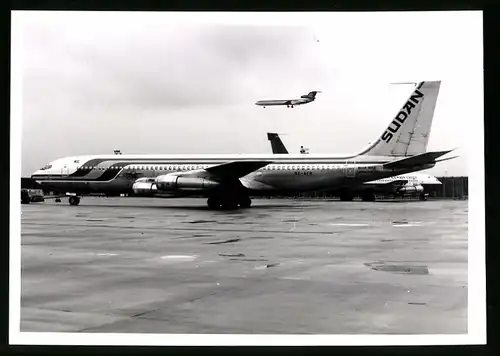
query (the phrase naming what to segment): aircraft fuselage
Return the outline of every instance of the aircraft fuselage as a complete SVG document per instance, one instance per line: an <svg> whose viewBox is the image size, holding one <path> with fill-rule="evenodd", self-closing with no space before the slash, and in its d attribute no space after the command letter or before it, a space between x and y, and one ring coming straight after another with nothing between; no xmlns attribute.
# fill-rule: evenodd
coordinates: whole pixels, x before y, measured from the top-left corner
<svg viewBox="0 0 500 356"><path fill-rule="evenodd" d="M414 167L403 170L384 169L383 164L394 159L393 157L373 157L367 156L334 158L326 156L302 155L263 155L251 156L247 155L201 156L196 157L182 156L136 156L114 155L107 156L68 157L53 162L53 167L35 172L31 177L44 186L57 191L81 194L90 193L130 193L135 182L140 178L155 178L162 175L187 173L191 177L210 177L204 169L231 161L243 161L254 159L270 161L268 165L239 178L239 182L253 195L270 195L288 191L327 190L333 188L341 188L417 170L431 168L431 164Z"/></svg>

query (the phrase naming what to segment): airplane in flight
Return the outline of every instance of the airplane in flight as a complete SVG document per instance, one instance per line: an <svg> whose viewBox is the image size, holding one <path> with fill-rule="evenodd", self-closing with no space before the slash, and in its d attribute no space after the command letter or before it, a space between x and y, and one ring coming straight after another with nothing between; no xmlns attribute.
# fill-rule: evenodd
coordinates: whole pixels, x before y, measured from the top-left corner
<svg viewBox="0 0 500 356"><path fill-rule="evenodd" d="M397 197L418 196L420 200L426 200L428 196L424 187L430 185L441 185L442 183L434 176L424 173L418 173L414 172L403 175L400 175L363 183L357 186L352 187L349 196L361 195L362 201L374 201L376 193ZM267 137L271 144L273 154L289 154L278 133L267 133ZM333 190L328 192L337 196L338 191Z"/></svg>
<svg viewBox="0 0 500 356"><path fill-rule="evenodd" d="M74 156L57 159L32 174L31 178L49 190L70 194L69 205L78 205L82 196L90 193L123 194L133 193L137 196L160 196L181 197L193 195L208 197L207 204L210 209L250 208L252 196L266 196L301 191L312 191L339 190L342 199L349 200L351 188L361 183L373 181L434 167L437 162L453 158L441 158L453 149L426 152L432 121L441 81L420 82L402 107L391 120L378 139L366 148L355 154L348 155L314 154L254 154L146 155L102 155Z"/></svg>
<svg viewBox="0 0 500 356"><path fill-rule="evenodd" d="M258 101L254 104L265 108L267 106L282 106L286 105L289 108L294 108L295 105L301 105L309 103L315 100L316 96L317 93L321 93L321 91L312 91L305 95L302 95L299 99L279 100L266 100Z"/></svg>

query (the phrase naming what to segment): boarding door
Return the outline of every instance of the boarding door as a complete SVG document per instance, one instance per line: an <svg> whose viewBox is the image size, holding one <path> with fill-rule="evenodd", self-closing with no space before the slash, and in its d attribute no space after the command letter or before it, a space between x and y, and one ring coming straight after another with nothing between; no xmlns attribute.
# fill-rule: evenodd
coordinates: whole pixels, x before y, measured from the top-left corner
<svg viewBox="0 0 500 356"><path fill-rule="evenodd" d="M356 174L356 170L355 161L354 159L348 159L350 160L346 160L345 167L345 174L346 178L354 178Z"/></svg>
<svg viewBox="0 0 500 356"><path fill-rule="evenodd" d="M63 164L65 165L61 168L61 172L62 176L68 176L69 174L69 169L67 165L68 164Z"/></svg>

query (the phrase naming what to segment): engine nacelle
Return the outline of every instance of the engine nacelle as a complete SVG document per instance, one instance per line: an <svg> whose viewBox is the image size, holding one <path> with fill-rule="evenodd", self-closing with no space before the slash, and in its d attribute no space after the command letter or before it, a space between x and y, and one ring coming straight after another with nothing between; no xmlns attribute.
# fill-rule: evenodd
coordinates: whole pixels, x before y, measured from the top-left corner
<svg viewBox="0 0 500 356"><path fill-rule="evenodd" d="M415 194L423 193L424 189L422 185L416 185L414 186L405 186L398 189L398 193L406 195Z"/></svg>
<svg viewBox="0 0 500 356"><path fill-rule="evenodd" d="M171 174L163 175L157 177L155 181L157 189L160 191L190 191L209 190L217 187L219 184L218 182L214 181L201 177L180 176Z"/></svg>
<svg viewBox="0 0 500 356"><path fill-rule="evenodd" d="M140 196L149 197L153 196L157 194L157 187L154 178L140 178L133 184L132 189L135 195Z"/></svg>

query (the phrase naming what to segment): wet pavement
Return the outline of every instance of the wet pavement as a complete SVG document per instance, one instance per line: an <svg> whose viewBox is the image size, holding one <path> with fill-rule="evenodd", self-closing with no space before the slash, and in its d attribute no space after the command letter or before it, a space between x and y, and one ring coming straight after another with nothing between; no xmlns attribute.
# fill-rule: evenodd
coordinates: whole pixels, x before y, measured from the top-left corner
<svg viewBox="0 0 500 356"><path fill-rule="evenodd" d="M83 198L79 207L69 206L66 199L22 206L22 274L21 331L140 333L349 334L404 334L467 333L467 201L342 202L333 200L255 199L250 209L225 212L208 210L203 199Z"/></svg>

